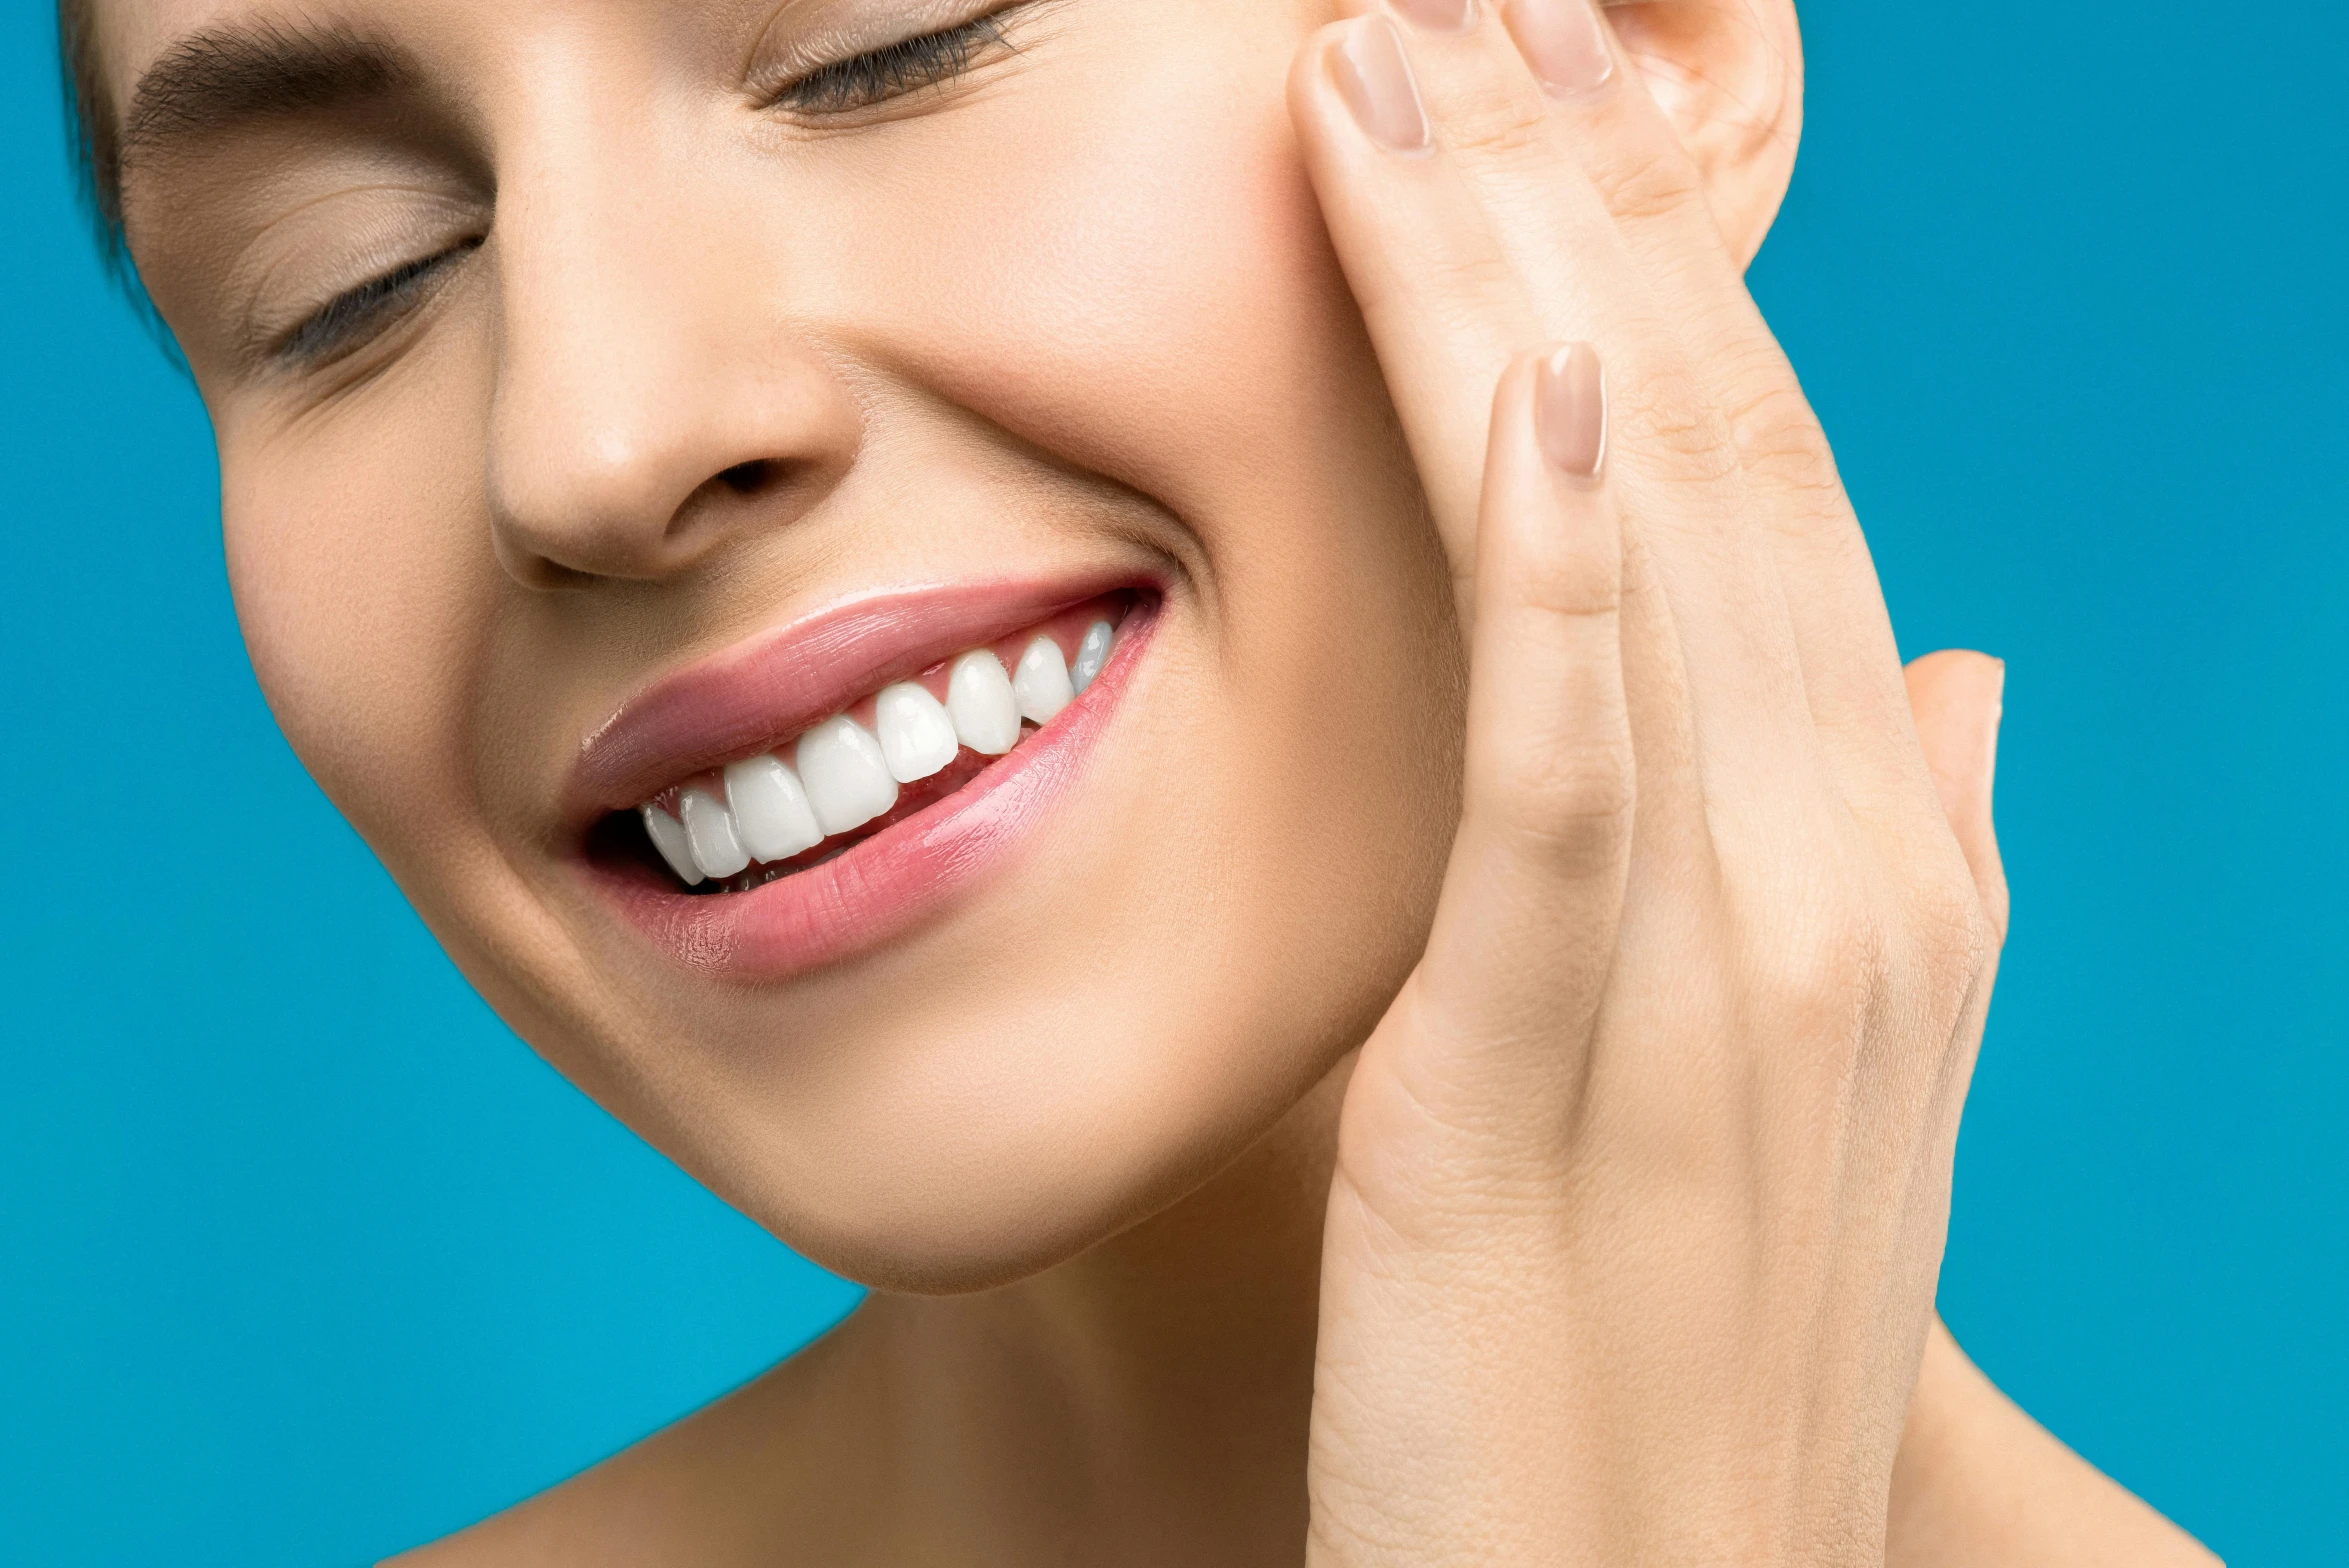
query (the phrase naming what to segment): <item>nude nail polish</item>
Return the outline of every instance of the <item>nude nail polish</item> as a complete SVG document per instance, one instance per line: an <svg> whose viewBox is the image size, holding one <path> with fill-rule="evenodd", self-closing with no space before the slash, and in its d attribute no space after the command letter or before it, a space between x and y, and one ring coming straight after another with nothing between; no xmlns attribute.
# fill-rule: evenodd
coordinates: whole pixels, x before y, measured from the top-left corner
<svg viewBox="0 0 2349 1568"><path fill-rule="evenodd" d="M1479 0L1393 0L1394 8L1417 26L1434 32L1465 33L1475 24Z"/></svg>
<svg viewBox="0 0 2349 1568"><path fill-rule="evenodd" d="M1506 0L1504 19L1524 59L1542 85L1555 97L1576 97L1596 91L1611 79L1615 66L1595 0Z"/></svg>
<svg viewBox="0 0 2349 1568"><path fill-rule="evenodd" d="M1562 347L1545 357L1538 375L1534 410L1538 442L1547 460L1561 472L1576 479L1595 480L1603 463L1607 432L1606 403L1603 370L1594 348L1586 342Z"/></svg>
<svg viewBox="0 0 2349 1568"><path fill-rule="evenodd" d="M1433 136L1395 26L1383 17L1371 15L1352 24L1328 52L1325 63L1335 85L1366 134L1385 147L1402 153L1428 149Z"/></svg>

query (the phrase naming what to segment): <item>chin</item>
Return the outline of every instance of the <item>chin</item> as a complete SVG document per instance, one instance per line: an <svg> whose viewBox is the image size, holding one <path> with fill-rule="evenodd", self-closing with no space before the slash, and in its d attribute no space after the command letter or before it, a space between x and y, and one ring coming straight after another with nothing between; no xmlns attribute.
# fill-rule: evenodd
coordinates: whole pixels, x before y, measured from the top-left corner
<svg viewBox="0 0 2349 1568"><path fill-rule="evenodd" d="M867 1127L828 1127L821 1141L830 1146L855 1138L863 1147L842 1152L822 1183L793 1179L759 1181L736 1196L752 1217L803 1255L846 1277L888 1291L936 1295L982 1291L1042 1273L1176 1205L1267 1131L1328 1069L1316 1055L1267 1062L1254 1075L1230 1071L1196 1040L1131 1035L1120 1043L1190 1071L1135 1072L1104 1083L1096 1066L1086 1082L977 1109L920 1093L898 1097ZM1029 1048L1038 1068L1071 1067L1076 1050L1057 1060ZM1196 1077L1199 1085L1169 1091L1167 1080ZM796 1141L790 1129L776 1128L775 1137Z"/></svg>
<svg viewBox="0 0 2349 1568"><path fill-rule="evenodd" d="M556 1066L725 1199L814 1262L874 1287L931 1294L986 1289L1050 1268L1180 1200L1256 1141L1360 1043L1403 981L1431 918L1450 805L1452 682L1402 679L1415 653L1310 637L1283 680L1222 662L1230 641L1181 580L1110 567L846 596L651 681L596 727L555 797L549 851L508 847L494 862L531 868L519 887L501 877L434 921L476 981ZM1446 737L1421 747L1395 746L1396 691L1417 693L1400 734ZM1395 766L1327 768L1317 759L1392 750Z"/></svg>
<svg viewBox="0 0 2349 1568"><path fill-rule="evenodd" d="M841 1275L881 1289L930 1294L984 1290L1044 1271L1176 1204L1263 1136L1365 1037L1409 968L1403 943L1360 941L1266 965L1260 940L1201 919L1187 941L1158 922L1164 907L1122 895L1115 875L1092 885L1108 908L1091 943L1067 943L1065 922L1046 914L1025 922L1000 912L966 930L941 929L836 974L804 979L775 1008L788 1022L752 1022L639 1044L632 1056L668 1063L669 1073L629 1083L617 1107L706 1184L804 1256ZM1087 886L1076 865L1038 865L1038 881L1071 898Z"/></svg>

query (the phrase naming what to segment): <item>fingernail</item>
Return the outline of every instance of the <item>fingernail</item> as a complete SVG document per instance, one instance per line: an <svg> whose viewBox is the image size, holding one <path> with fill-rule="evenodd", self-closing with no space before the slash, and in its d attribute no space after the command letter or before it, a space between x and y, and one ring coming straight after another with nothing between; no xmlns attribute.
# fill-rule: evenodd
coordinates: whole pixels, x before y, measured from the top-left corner
<svg viewBox="0 0 2349 1568"><path fill-rule="evenodd" d="M1537 382L1535 415L1537 439L1546 458L1562 473L1580 479L1595 479L1603 462L1607 428L1604 377L1598 355L1589 343L1578 343L1553 351L1543 359Z"/></svg>
<svg viewBox="0 0 2349 1568"><path fill-rule="evenodd" d="M1389 149L1401 152L1422 151L1431 145L1431 130L1394 24L1379 16L1370 16L1351 24L1328 54L1327 66L1335 85L1366 134Z"/></svg>
<svg viewBox="0 0 2349 1568"><path fill-rule="evenodd" d="M1593 0L1506 0L1504 19L1523 57L1543 86L1555 96L1570 97L1591 93L1607 83L1614 71L1614 60L1607 43L1603 24Z"/></svg>
<svg viewBox="0 0 2349 1568"><path fill-rule="evenodd" d="M1395 8L1418 26L1432 31L1456 33L1467 32L1476 21L1478 0L1393 0Z"/></svg>

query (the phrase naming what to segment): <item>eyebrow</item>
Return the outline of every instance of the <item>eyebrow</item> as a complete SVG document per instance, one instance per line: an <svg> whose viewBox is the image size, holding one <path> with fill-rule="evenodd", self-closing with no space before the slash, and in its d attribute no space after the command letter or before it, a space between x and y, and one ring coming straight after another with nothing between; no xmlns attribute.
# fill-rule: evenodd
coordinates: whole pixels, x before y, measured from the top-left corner
<svg viewBox="0 0 2349 1568"><path fill-rule="evenodd" d="M274 118L384 94L413 84L418 74L407 54L351 30L266 23L198 32L172 45L140 76L122 125L123 161L180 141L200 139L257 119Z"/></svg>

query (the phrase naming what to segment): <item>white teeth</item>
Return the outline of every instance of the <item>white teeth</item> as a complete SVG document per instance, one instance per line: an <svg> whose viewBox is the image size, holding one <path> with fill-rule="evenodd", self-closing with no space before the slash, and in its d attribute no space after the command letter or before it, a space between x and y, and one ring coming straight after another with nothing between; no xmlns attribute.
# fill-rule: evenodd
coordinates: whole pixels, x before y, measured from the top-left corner
<svg viewBox="0 0 2349 1568"><path fill-rule="evenodd" d="M960 746L948 711L923 686L905 681L884 688L876 697L876 725L879 743L891 776L900 783L910 783L933 775L953 761Z"/></svg>
<svg viewBox="0 0 2349 1568"><path fill-rule="evenodd" d="M1021 715L1041 726L1057 714L1075 695L1061 650L1051 637L1039 635L1030 643L1021 656L1013 682L1013 689Z"/></svg>
<svg viewBox="0 0 2349 1568"><path fill-rule="evenodd" d="M990 758L1011 752L1022 740L1022 718L1044 726L1097 679L1111 655L1116 633L1107 618L1088 625L1072 663L1050 635L1034 635L1018 659L1015 677L990 648L973 649L953 660L943 705L922 683L896 682L876 692L872 730L839 713L802 733L791 750L739 760L724 767L721 789L696 784L681 789L676 815L649 801L639 808L649 838L671 870L686 886L734 878L752 863L785 861L886 814L899 802L899 786L933 776L952 763L962 745Z"/></svg>
<svg viewBox="0 0 2349 1568"><path fill-rule="evenodd" d="M1013 749L1020 737L1020 711L1011 681L993 652L980 648L956 659L950 676L947 709L960 742L985 755L1001 755Z"/></svg>
<svg viewBox="0 0 2349 1568"><path fill-rule="evenodd" d="M1076 693L1082 693L1098 675L1107 661L1114 634L1113 629L1105 619L1093 623L1083 635L1071 672L1072 689Z"/></svg>
<svg viewBox="0 0 2349 1568"><path fill-rule="evenodd" d="M682 792L680 810L693 858L705 875L720 880L742 872L750 858L740 842L731 813L718 798L699 788L689 788Z"/></svg>
<svg viewBox="0 0 2349 1568"><path fill-rule="evenodd" d="M824 835L798 778L779 758L769 754L730 764L724 771L726 794L742 844L754 859L764 862L782 860L817 845Z"/></svg>
<svg viewBox="0 0 2349 1568"><path fill-rule="evenodd" d="M891 809L899 793L877 739L846 715L837 715L802 734L796 750L797 769L816 819L827 836L848 831Z"/></svg>
<svg viewBox="0 0 2349 1568"><path fill-rule="evenodd" d="M700 883L704 876L693 855L685 828L666 811L655 805L647 804L641 810L649 837L673 872L689 886Z"/></svg>

